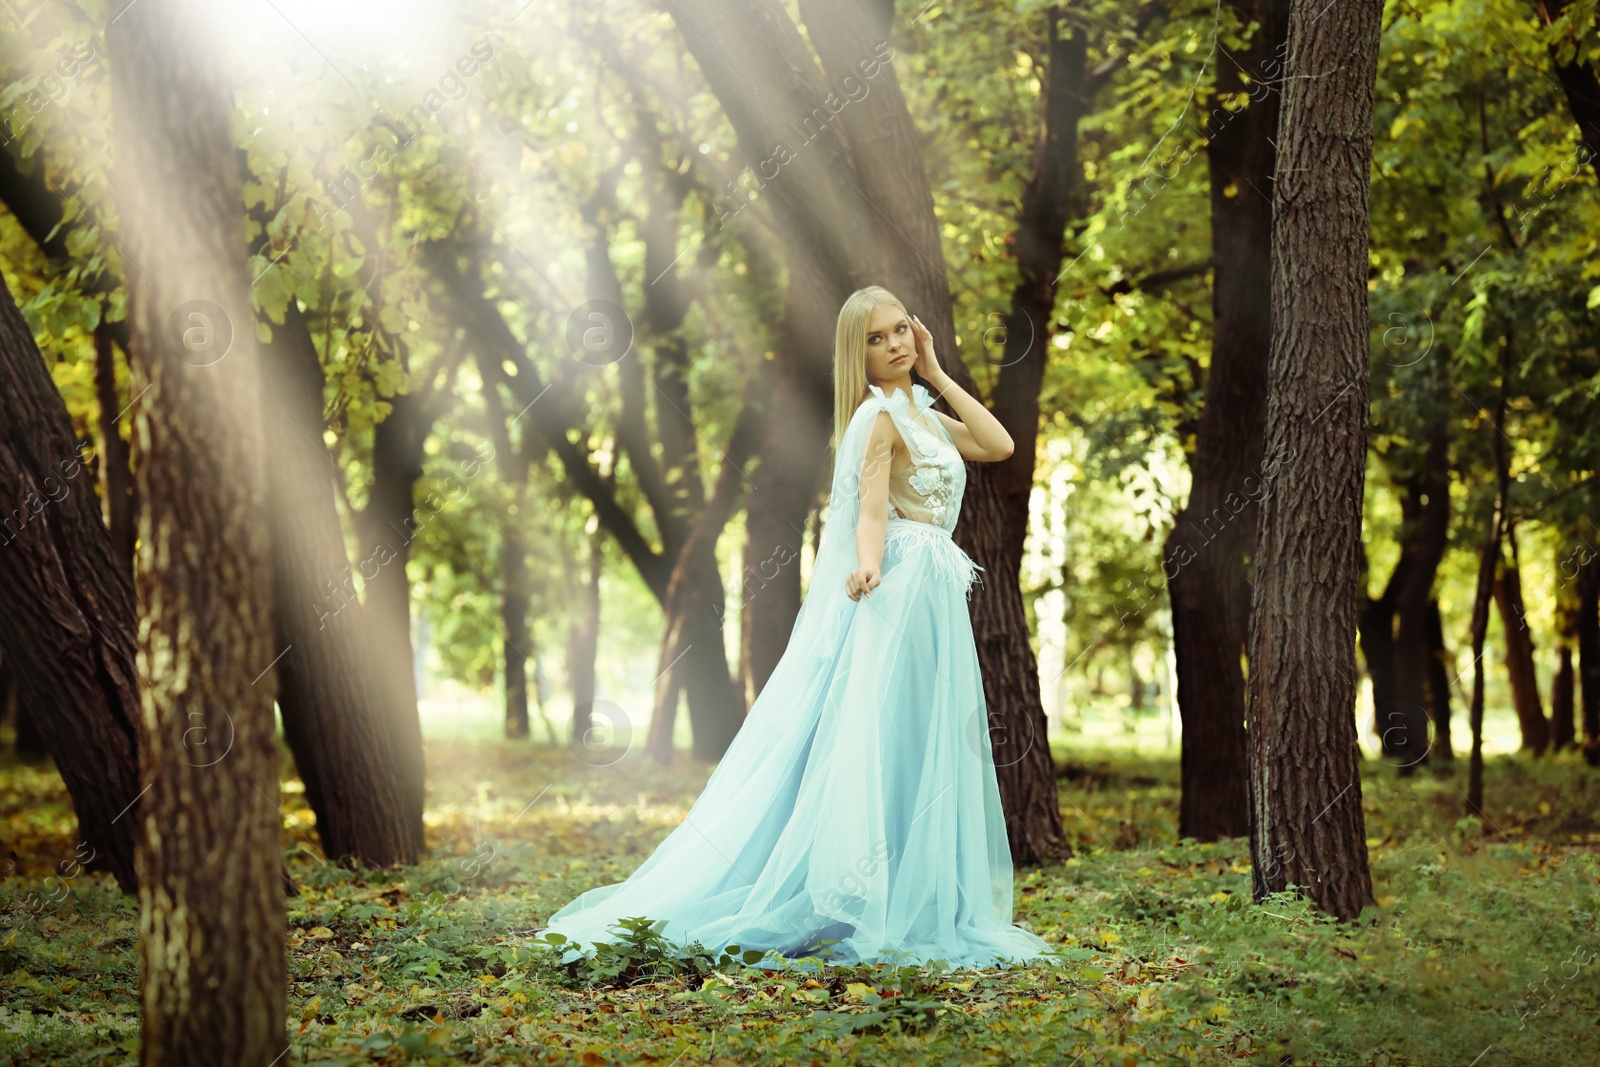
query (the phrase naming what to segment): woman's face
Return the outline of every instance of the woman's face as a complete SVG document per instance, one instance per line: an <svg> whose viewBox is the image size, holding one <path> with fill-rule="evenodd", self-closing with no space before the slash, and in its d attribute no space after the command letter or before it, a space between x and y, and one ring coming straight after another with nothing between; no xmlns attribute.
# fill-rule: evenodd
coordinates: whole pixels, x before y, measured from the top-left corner
<svg viewBox="0 0 1600 1067"><path fill-rule="evenodd" d="M916 355L914 336L909 318L896 305L884 304L873 309L869 317L866 341L866 367L869 378L874 385L909 377Z"/></svg>

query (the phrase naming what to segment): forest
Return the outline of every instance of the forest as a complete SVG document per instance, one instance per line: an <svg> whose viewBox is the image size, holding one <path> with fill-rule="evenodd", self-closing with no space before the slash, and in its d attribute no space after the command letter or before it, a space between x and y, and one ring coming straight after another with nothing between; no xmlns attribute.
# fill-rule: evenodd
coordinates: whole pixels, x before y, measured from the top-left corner
<svg viewBox="0 0 1600 1067"><path fill-rule="evenodd" d="M10 0L0 18L0 1064L392 1064L1589 1064L1600 1032L1600 323L1600 8L1595 0L1014 0L665 0L202 4L194 0ZM673 946L646 915L575 963L542 930L564 903L627 877L679 826L736 738L795 634L830 512L836 317L853 291L888 288L930 331L945 371L1010 433L1009 458L970 463L955 542L983 571L968 604L985 700L969 743L999 784L1018 924L1051 944L1048 961L976 971L929 962L774 968L737 945Z"/></svg>

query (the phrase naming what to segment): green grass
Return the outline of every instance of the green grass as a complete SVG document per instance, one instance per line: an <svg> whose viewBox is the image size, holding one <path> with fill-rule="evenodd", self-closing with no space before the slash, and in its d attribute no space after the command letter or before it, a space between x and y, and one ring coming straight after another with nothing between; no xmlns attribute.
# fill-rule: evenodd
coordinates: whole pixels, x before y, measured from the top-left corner
<svg viewBox="0 0 1600 1067"><path fill-rule="evenodd" d="M1175 842L1176 761L1104 749L1071 751L1078 776L1062 780L1062 810L1077 856L1063 867L1017 871L1017 917L1060 948L1066 965L990 973L862 967L833 969L819 980L754 970L714 954L689 967L666 961L647 939L600 975L571 975L526 938L577 892L625 877L682 816L707 774L686 761L666 770L632 758L598 769L548 747L431 739L430 861L405 871L353 873L327 865L314 850L309 814L290 791L284 845L301 894L289 901L291 1063L562 1063L1075 1064L1264 1063L1345 1064L1591 1064L1600 1034L1600 775L1571 756L1536 761L1507 755L1489 763L1489 823L1462 818L1465 767L1401 781L1369 760L1363 797L1378 905L1353 925L1330 924L1293 897L1250 904L1248 850L1243 839L1207 845ZM53 771L0 765L0 821L15 864L0 888L0 1063L133 1064L137 1047L137 911L102 874L47 883L52 864L73 858L72 813Z"/></svg>

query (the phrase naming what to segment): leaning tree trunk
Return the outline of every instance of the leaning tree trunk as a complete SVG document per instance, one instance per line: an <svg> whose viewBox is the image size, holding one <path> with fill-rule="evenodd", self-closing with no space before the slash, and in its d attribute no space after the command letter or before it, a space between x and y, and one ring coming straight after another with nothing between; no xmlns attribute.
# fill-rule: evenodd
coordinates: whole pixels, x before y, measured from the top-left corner
<svg viewBox="0 0 1600 1067"><path fill-rule="evenodd" d="M1292 884L1325 912L1351 919L1372 902L1353 711L1356 696L1355 635L1368 413L1368 216L1373 104L1382 0L1363 0L1331 9L1319 0L1293 0L1274 204L1272 291L1273 321L1265 453L1272 464L1260 518L1249 645L1248 710L1250 725L1253 887L1257 901Z"/></svg>
<svg viewBox="0 0 1600 1067"><path fill-rule="evenodd" d="M1179 835L1206 841L1248 833L1247 764L1242 658L1248 631L1250 592L1246 561L1254 542L1263 473L1260 469L1266 402L1266 364L1271 342L1271 192L1281 95L1274 84L1288 23L1289 0L1241 0L1233 5L1242 22L1260 22L1246 49L1218 60L1208 145L1213 274L1212 352L1191 466L1192 490L1164 545L1177 671L1177 698L1182 721ZM1251 102L1234 112L1223 105L1223 94L1248 94Z"/></svg>
<svg viewBox="0 0 1600 1067"><path fill-rule="evenodd" d="M125 893L136 891L134 830L138 823L139 774L138 677L135 665L135 606L131 574L123 569L100 512L64 402L8 289L0 282L0 480L0 642L7 672L15 681L19 750L30 726L45 745L71 795L83 844L112 872Z"/></svg>
<svg viewBox="0 0 1600 1067"><path fill-rule="evenodd" d="M112 61L113 134L118 204L124 228L135 368L137 477L141 505L136 581L141 612L139 656L149 671L141 694L146 750L138 853L143 1064L170 1067L273 1063L287 1053L284 887L272 679L265 677L276 659L255 331L245 264L241 174L231 129L232 94L221 72L222 52L197 31L209 20L201 6L181 0L143 0L112 21L105 34Z"/></svg>
<svg viewBox="0 0 1600 1067"><path fill-rule="evenodd" d="M292 300L262 351L262 416L266 442L274 460L268 465L269 529L272 550L279 703L286 737L313 812L326 857L337 863L353 861L377 867L416 863L423 828L408 805L397 770L394 743L379 698L382 672L375 661L361 604L357 602L335 499L335 468L324 446L323 372L304 317Z"/></svg>

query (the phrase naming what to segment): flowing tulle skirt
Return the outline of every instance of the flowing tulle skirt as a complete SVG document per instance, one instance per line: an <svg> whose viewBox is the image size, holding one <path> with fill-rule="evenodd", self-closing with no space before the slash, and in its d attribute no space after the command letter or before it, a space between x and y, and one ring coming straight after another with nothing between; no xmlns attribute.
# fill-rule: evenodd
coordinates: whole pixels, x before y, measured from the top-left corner
<svg viewBox="0 0 1600 1067"><path fill-rule="evenodd" d="M938 959L969 968L1032 960L1048 949L1046 941L1012 924L1012 868L988 736L986 708L966 598L975 567L942 528L891 518L880 586L857 603L845 600L812 641L791 643L725 757L685 819L627 881L585 893L553 915L547 929L583 946L616 937L608 929L624 917L665 919L664 936L679 944L770 950L791 957L817 953L841 962L923 962Z"/></svg>

